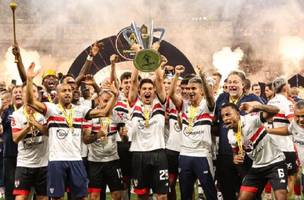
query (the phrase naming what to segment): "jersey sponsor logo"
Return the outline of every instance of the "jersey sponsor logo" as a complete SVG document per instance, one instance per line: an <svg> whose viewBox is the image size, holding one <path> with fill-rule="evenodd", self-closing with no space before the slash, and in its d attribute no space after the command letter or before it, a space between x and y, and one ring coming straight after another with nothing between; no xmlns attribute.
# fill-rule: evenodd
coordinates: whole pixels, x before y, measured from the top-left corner
<svg viewBox="0 0 304 200"><path fill-rule="evenodd" d="M184 127L183 132L184 135L188 137L188 136L193 135L205 134L204 133L204 131L203 130L193 131L188 129L188 127Z"/></svg>
<svg viewBox="0 0 304 200"><path fill-rule="evenodd" d="M16 179L18 180L15 180L14 184L16 188L18 188L20 184L20 180Z"/></svg>
<svg viewBox="0 0 304 200"><path fill-rule="evenodd" d="M178 122L175 122L174 124L174 128L176 132L180 132L181 130L180 126L179 126Z"/></svg>
<svg viewBox="0 0 304 200"><path fill-rule="evenodd" d="M60 139L65 139L68 134L68 132L62 129L58 129L56 132L57 138Z"/></svg>

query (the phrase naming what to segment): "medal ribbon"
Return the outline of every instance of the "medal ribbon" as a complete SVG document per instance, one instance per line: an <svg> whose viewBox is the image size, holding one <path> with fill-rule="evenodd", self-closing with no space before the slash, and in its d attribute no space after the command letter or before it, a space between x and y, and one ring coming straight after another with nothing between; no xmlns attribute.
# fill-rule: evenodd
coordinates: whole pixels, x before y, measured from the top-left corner
<svg viewBox="0 0 304 200"><path fill-rule="evenodd" d="M236 135L236 141L239 149L239 153L243 154L243 148L242 139L243 141L242 134L241 125L241 121L238 122L238 127Z"/></svg>
<svg viewBox="0 0 304 200"><path fill-rule="evenodd" d="M144 106L143 115L144 113L145 122L145 126L148 127L149 127L150 114L150 110L149 106Z"/></svg>
<svg viewBox="0 0 304 200"><path fill-rule="evenodd" d="M192 129L194 124L194 120L197 115L198 109L198 108L191 105L189 108L188 123L189 121L188 130L191 131Z"/></svg>
<svg viewBox="0 0 304 200"><path fill-rule="evenodd" d="M74 111L71 107L71 109L64 109L62 105L60 104L58 104L59 107L65 118L66 122L69 127L69 128L73 128L73 123Z"/></svg>

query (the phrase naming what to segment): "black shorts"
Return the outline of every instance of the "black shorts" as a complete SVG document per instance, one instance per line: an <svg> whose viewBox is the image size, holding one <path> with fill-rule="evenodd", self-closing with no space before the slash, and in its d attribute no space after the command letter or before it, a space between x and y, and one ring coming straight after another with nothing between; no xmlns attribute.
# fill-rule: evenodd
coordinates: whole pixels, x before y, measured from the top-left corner
<svg viewBox="0 0 304 200"><path fill-rule="evenodd" d="M130 178L132 173L132 154L129 150L131 143L129 142L126 143L122 142L117 142L117 149L120 160L120 164L122 172L123 177L126 178Z"/></svg>
<svg viewBox="0 0 304 200"><path fill-rule="evenodd" d="M297 156L296 152L283 152L285 156L285 160L287 167L287 172L288 176L295 175L297 173L298 167L297 162L296 164L297 160Z"/></svg>
<svg viewBox="0 0 304 200"><path fill-rule="evenodd" d="M33 186L38 196L47 196L47 167L33 168L21 167L17 167L15 173L15 186L13 192L14 195L29 195L31 191L31 189Z"/></svg>
<svg viewBox="0 0 304 200"><path fill-rule="evenodd" d="M123 190L124 188L123 183L123 179L119 160L113 160L115 161L103 162L96 162L88 161L88 168L89 186L89 190L88 188L89 193L99 193L107 185L108 185L111 192Z"/></svg>
<svg viewBox="0 0 304 200"><path fill-rule="evenodd" d="M265 167L257 168L251 168L246 176L244 177L240 191L244 191L256 193L261 186L264 187L269 180L270 183L274 191L277 190L282 189L286 190L287 188L287 170L285 162L278 162L280 163L275 163Z"/></svg>
<svg viewBox="0 0 304 200"><path fill-rule="evenodd" d="M177 176L178 172L178 168L179 152L167 149L166 150L166 154L168 162L168 167L169 177L172 176L178 177Z"/></svg>
<svg viewBox="0 0 304 200"><path fill-rule="evenodd" d="M137 195L141 195L148 194L150 187L153 191L153 193L162 194L167 194L169 190L168 175L168 169L167 158L165 150L154 150L156 151L138 152L133 152L132 159L132 168L133 166L132 175L132 180L134 191Z"/></svg>

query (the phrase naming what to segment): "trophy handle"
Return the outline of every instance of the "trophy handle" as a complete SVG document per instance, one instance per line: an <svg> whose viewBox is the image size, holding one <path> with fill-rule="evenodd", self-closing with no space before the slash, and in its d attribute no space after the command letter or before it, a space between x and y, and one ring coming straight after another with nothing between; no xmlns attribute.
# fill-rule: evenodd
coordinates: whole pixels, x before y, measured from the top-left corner
<svg viewBox="0 0 304 200"><path fill-rule="evenodd" d="M160 32L160 36L158 40L158 42L161 42L163 38L165 31L165 29L163 28L154 28L153 31L153 33L158 32Z"/></svg>
<svg viewBox="0 0 304 200"><path fill-rule="evenodd" d="M122 34L124 38L128 43L130 46L131 46L133 42L131 41L128 35L129 35L133 32L131 28L132 27L126 27L122 32Z"/></svg>
<svg viewBox="0 0 304 200"><path fill-rule="evenodd" d="M154 28L154 22L152 19L151 24L149 30L150 30L149 41L149 48L151 48L153 43L154 33L153 35L154 31L153 32Z"/></svg>
<svg viewBox="0 0 304 200"><path fill-rule="evenodd" d="M131 27L132 29L135 34L137 41L137 42L141 47L145 47L144 46L141 35L140 31L140 27L139 29L134 21L131 23Z"/></svg>

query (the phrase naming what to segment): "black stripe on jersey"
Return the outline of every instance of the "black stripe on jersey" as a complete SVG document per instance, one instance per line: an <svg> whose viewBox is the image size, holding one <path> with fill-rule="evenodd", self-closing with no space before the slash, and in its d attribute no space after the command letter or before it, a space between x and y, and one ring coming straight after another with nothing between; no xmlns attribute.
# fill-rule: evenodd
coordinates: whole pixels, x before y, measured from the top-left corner
<svg viewBox="0 0 304 200"><path fill-rule="evenodd" d="M166 113L162 110L157 110L153 112L151 116L152 117L155 115L159 114L164 116L165 114Z"/></svg>
<svg viewBox="0 0 304 200"><path fill-rule="evenodd" d="M263 138L267 135L267 131L265 129L260 135L256 141L253 146L253 149L257 148L256 147Z"/></svg>
<svg viewBox="0 0 304 200"><path fill-rule="evenodd" d="M182 124L189 125L188 120L187 122L184 118L182 121Z"/></svg>
<svg viewBox="0 0 304 200"><path fill-rule="evenodd" d="M53 123L49 123L48 126L48 128L54 128L52 127L61 128L71 128L66 124ZM81 129L82 125L80 124L73 124L73 128L77 128Z"/></svg>
<svg viewBox="0 0 304 200"><path fill-rule="evenodd" d="M135 112L133 113L131 118L133 119L135 117L140 118L144 120L145 119L143 115L142 114L142 113Z"/></svg>
<svg viewBox="0 0 304 200"><path fill-rule="evenodd" d="M290 123L288 119L286 119L274 118L273 121L274 122L284 123L289 124Z"/></svg>
<svg viewBox="0 0 304 200"><path fill-rule="evenodd" d="M173 115L169 115L169 121L170 119L177 120L177 116Z"/></svg>
<svg viewBox="0 0 304 200"><path fill-rule="evenodd" d="M128 110L124 108L120 107L117 107L113 110L120 112L128 113Z"/></svg>
<svg viewBox="0 0 304 200"><path fill-rule="evenodd" d="M115 135L117 132L111 132L106 135L108 136ZM94 131L93 130L91 134L96 135L98 133Z"/></svg>
<svg viewBox="0 0 304 200"><path fill-rule="evenodd" d="M210 125L211 127L212 123L212 122L208 120L201 120L196 122L195 121L194 126L203 125Z"/></svg>

